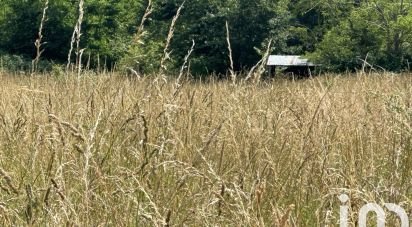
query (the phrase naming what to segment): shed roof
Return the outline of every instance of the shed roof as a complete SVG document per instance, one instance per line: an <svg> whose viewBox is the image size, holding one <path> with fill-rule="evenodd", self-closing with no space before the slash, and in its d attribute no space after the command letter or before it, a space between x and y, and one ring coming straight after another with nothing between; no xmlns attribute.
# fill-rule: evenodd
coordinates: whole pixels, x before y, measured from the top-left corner
<svg viewBox="0 0 412 227"><path fill-rule="evenodd" d="M297 55L270 55L268 59L267 65L270 66L315 66L315 64L311 62L309 62L309 60Z"/></svg>

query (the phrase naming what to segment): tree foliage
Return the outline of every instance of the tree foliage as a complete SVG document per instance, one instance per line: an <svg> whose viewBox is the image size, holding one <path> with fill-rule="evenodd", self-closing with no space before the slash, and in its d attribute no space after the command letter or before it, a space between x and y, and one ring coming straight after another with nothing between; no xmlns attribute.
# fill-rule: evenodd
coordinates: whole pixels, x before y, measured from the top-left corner
<svg viewBox="0 0 412 227"><path fill-rule="evenodd" d="M401 0L321 0L317 1L305 0L192 0L185 1L183 10L176 23L170 45L171 57L166 68L171 72L179 70L184 58L194 41L195 45L189 64L191 72L195 74L226 73L229 63L225 24L229 24L231 46L235 69L239 71L248 69L259 61L269 40L273 41L271 54L305 54L331 70L356 70L367 62L370 67L396 71L408 69L412 58L412 2ZM102 65L105 61L109 67L117 63L121 69L129 69L144 73L156 72L159 68L171 22L183 0L163 0L153 1L153 11L144 23L144 33L136 41L136 33L148 3L147 0L130 1L126 0L88 0L85 4L85 15L82 27L81 45L86 55L90 56L92 67L96 66L99 60ZM35 53L34 42L37 36L44 0L2 0L0 4L0 52L32 58ZM43 58L62 63L66 61L71 35L77 19L78 0L54 0L50 2L44 29L44 51Z"/></svg>
<svg viewBox="0 0 412 227"><path fill-rule="evenodd" d="M411 48L412 24L410 23L412 19L412 5L398 0L376 0L364 3L353 9L348 16L337 25L327 32L322 42L318 43L316 50L311 56L318 61L323 62L330 68L336 70L355 69L366 63L372 67L396 71L407 69L412 56Z"/></svg>

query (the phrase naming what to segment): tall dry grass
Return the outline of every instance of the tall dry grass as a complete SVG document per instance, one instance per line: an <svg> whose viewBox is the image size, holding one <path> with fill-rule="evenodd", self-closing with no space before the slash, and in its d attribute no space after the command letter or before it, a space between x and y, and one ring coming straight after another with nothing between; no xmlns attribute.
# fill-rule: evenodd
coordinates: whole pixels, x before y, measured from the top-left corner
<svg viewBox="0 0 412 227"><path fill-rule="evenodd" d="M44 4L44 6L38 32L38 37L34 43L36 50L36 56L32 61L32 66L31 73L36 73L38 69L38 66L40 59L41 56L44 51L44 49L42 49L42 45L45 44L47 44L42 41L43 39L43 35L44 25L47 20L47 11L49 6L49 2L50 1L46 0Z"/></svg>
<svg viewBox="0 0 412 227"><path fill-rule="evenodd" d="M60 80L49 77L14 77L2 74L1 78L0 95L0 225L129 226L338 226L340 203L337 196L344 192L351 197L351 223L356 222L356 210L367 201L400 203L411 214L411 189L412 159L411 122L412 85L410 76L375 75L371 76L327 76L303 81L279 80L258 85L244 84L233 86L231 82L211 81L204 83L188 80L176 91L173 80L156 89L153 77L134 81L114 76L82 77L79 84L77 79ZM397 220L393 217L389 220L394 225Z"/></svg>

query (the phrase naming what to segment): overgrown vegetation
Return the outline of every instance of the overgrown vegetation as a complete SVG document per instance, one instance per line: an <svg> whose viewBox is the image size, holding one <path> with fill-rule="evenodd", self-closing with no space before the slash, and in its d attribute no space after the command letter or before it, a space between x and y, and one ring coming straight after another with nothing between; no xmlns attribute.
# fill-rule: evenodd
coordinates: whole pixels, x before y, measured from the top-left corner
<svg viewBox="0 0 412 227"><path fill-rule="evenodd" d="M274 40L270 53L277 54L304 54L323 65L325 69L336 71L354 70L363 68L394 71L410 70L410 63L412 59L411 39L412 35L412 2L403 0L322 0L316 1L276 0L272 1L264 0L193 0L185 2L179 20L176 22L174 36L170 43L170 61L167 66L170 73L177 73L193 40L195 44L189 67L192 74L209 75L213 73L227 73L230 63L226 46L226 21L230 26L231 41L234 67L236 71L248 70L260 60L270 40ZM93 68L105 65L110 68L145 74L158 71L171 22L183 0L162 0L158 1L138 0L134 1L91 0L84 2L83 21L80 26L81 36L80 46L84 51L83 61ZM38 37L38 28L43 16L45 0L3 0L0 4L0 49L9 54L33 59L37 56L34 43ZM43 30L43 60L49 60L66 65L74 25L78 22L80 0L72 1L56 0L49 3ZM141 23L144 14L146 19Z"/></svg>
<svg viewBox="0 0 412 227"><path fill-rule="evenodd" d="M170 0L151 1L83 0L73 1L59 0L0 1L0 159L0 226L36 225L97 226L336 226L339 222L339 195L346 193L350 199L350 222L356 225L359 208L367 202L391 202L411 210L412 107L412 86L410 74L393 74L386 71L409 71L412 54L412 3L399 0L357 0L351 2L336 0L303 1L287 0L266 1ZM322 70L343 71L357 71L353 74L330 74L298 81L291 78L267 78L264 74L267 57L270 53L287 54L305 54L322 65ZM400 223L393 215L388 215L387 224L393 226Z"/></svg>
<svg viewBox="0 0 412 227"><path fill-rule="evenodd" d="M303 81L281 80L264 84L236 84L212 80L202 83L186 79L179 82L153 78L131 80L114 75L86 76L79 79L42 76L22 77L1 74L0 95L0 226L41 225L96 226L100 225L137 226L337 226L339 221L339 195L344 192L351 197L351 222L357 222L356 210L368 201L398 203L408 210L411 206L411 118L411 76L380 75L364 76L327 76ZM388 224L394 227L397 221L392 218Z"/></svg>

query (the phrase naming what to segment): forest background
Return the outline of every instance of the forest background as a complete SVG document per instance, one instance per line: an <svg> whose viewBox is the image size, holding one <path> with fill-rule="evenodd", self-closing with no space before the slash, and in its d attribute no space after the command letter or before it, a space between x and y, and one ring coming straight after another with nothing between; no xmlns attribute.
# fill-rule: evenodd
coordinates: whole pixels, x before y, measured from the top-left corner
<svg viewBox="0 0 412 227"><path fill-rule="evenodd" d="M337 72L346 71L353 71L366 65L372 69L394 71L409 71L412 60L412 3L401 0L316 0L192 0L183 2L182 0L158 0L153 2L145 0L86 0L83 4L80 45L83 55L83 62L93 69L104 65L108 68L147 74L155 72L159 69L173 18L182 4L184 4L174 25L173 37L169 40L167 68L169 73L177 72L194 42L189 64L189 71L194 75L224 74L230 67L229 53L233 58L233 66L236 71L248 70L260 60L271 42L270 54L283 54L304 55L323 65L323 69ZM37 56L36 41L39 37L39 26L43 25L40 69L47 70L58 65L64 66L67 62L74 28L79 19L79 0L55 0L48 2L44 0L1 0L0 5L0 51L2 67L12 70L30 70L32 60ZM232 53L227 48L228 30ZM47 10L44 18L43 16L46 5Z"/></svg>

